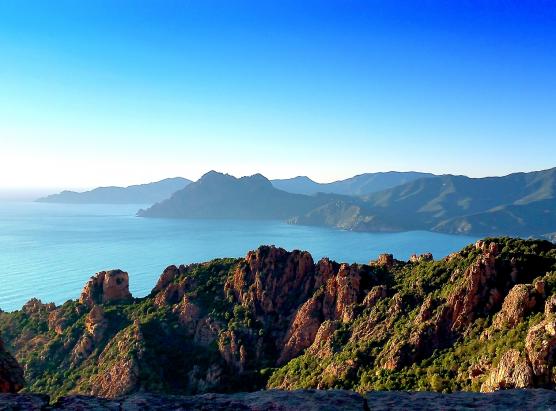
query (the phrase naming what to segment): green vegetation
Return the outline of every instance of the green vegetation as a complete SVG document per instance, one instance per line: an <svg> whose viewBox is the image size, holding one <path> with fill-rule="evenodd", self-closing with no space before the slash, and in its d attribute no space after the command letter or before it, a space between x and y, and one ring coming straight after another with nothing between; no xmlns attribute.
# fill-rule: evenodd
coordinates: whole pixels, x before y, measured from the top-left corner
<svg viewBox="0 0 556 411"><path fill-rule="evenodd" d="M390 268L361 265L350 266L359 275L357 303L351 309L352 315L342 321L336 318L331 336L278 368L277 361L293 314L282 317L280 313L265 314L257 299L277 290L256 290L256 284L243 284L242 291L255 293L242 301L231 288L239 270L246 267L243 259L220 259L179 268L163 289L125 303L103 304L101 316L91 326L90 309L76 301L69 301L58 307L32 300L19 311L8 313L0 312L0 332L7 348L13 352L25 370L26 391L50 394L54 397L70 393L92 393L111 396L110 386L120 384L117 392L140 390L164 393L187 393L248 390L267 387L296 388L343 388L364 392L370 390L432 390L436 391L479 390L491 369L497 366L502 355L511 348L523 352L528 329L544 320L544 301L556 292L556 246L545 241L496 238L486 240L483 248L472 245L441 261L397 262ZM542 280L545 293L536 295L535 305L527 309L517 325L494 329L492 325L509 290L517 283L533 284ZM271 277L269 270L284 270L290 260L268 262L258 278L259 286ZM466 312L456 325L457 311L454 304L460 304L473 292L477 293L476 300L470 299L472 311ZM387 294L365 304L365 295L379 284ZM277 297L285 307L294 304L298 296L293 292L283 295ZM484 271L482 280L472 286L470 268ZM319 285L307 295L322 299L327 286ZM497 244L496 257L489 263L487 248L490 241ZM112 374L117 376L118 384L106 380ZM324 308L332 313L333 306Z"/></svg>

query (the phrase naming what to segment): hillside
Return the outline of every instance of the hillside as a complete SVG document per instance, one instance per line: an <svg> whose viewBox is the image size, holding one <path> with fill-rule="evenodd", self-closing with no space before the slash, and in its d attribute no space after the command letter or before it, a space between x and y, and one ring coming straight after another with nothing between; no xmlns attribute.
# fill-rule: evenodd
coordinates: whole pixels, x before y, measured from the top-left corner
<svg viewBox="0 0 556 411"><path fill-rule="evenodd" d="M79 299L57 306L31 299L20 311L0 314L0 333L7 349L13 353L25 371L25 392L46 393L56 397L70 393L80 393L112 398L137 392L184 394L253 390L261 388L343 388L363 393L372 390L492 391L500 389L534 387L554 388L556 360L552 355L556 347L556 245L545 241L494 238L472 244L444 259L435 262L430 255L416 256L406 263L386 254L367 265L336 263L325 258L315 263L309 253L263 246L239 259L218 259L204 263L167 267L148 297L135 298L128 292L129 276L120 269L98 273L87 282Z"/></svg>
<svg viewBox="0 0 556 411"><path fill-rule="evenodd" d="M178 177L165 179L160 181L146 184L127 186L129 187L100 187L89 191L83 192L66 191L37 199L37 202L57 203L96 204L153 204L168 198L175 192L182 189L192 181L184 178Z"/></svg>
<svg viewBox="0 0 556 411"><path fill-rule="evenodd" d="M300 176L288 179L280 179L272 180L272 184L277 188L286 191L299 194L313 195L320 192L325 193L356 196L369 194L397 186L421 178L434 177L434 175L429 173L413 172L399 172L391 171L387 172L367 173L355 176L350 178L329 183L318 183L305 176Z"/></svg>
<svg viewBox="0 0 556 411"><path fill-rule="evenodd" d="M305 212L318 205L322 201L319 196L308 196L289 193L275 188L269 180L259 174L247 177L237 178L230 175L211 171L203 176L196 182L173 194L172 197L138 213L142 217L187 218L250 219L284 219L300 212Z"/></svg>
<svg viewBox="0 0 556 411"><path fill-rule="evenodd" d="M556 168L528 173L517 173L502 177L472 178L461 176L445 175L440 177L420 179L386 190L352 200L348 198L322 205L309 212L290 219L292 223L301 224L322 225L361 231L388 231L429 230L460 234L491 235L543 235L556 231Z"/></svg>

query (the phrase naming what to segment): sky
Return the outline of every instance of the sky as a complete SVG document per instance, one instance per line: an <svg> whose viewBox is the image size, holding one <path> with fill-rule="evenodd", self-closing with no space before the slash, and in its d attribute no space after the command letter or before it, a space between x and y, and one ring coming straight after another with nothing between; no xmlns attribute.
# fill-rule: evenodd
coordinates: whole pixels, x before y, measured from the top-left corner
<svg viewBox="0 0 556 411"><path fill-rule="evenodd" d="M59 188L86 188L104 185L128 185L179 176L195 179L212 169L240 176L259 172L272 179L306 175L323 183L365 172L397 170L461 174L477 177L556 167L556 1L353 1L349 0L305 1L196 1L144 0L47 1L5 0L0 3L0 188L15 190Z"/></svg>

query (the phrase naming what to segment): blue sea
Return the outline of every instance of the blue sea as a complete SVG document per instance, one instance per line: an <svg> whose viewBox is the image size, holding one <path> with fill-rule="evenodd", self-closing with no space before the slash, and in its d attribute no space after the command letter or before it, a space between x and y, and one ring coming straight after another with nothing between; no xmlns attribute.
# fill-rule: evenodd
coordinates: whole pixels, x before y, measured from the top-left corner
<svg viewBox="0 0 556 411"><path fill-rule="evenodd" d="M90 276L101 270L119 268L130 274L130 288L134 296L144 296L150 292L164 268L172 264L200 262L219 257L240 257L262 244L272 244L289 249L302 249L311 252L315 260L325 256L338 261L365 263L384 252L392 252L397 259L408 259L412 253L432 252L435 258L443 257L477 240L473 237L457 236L418 231L398 233L360 233L323 228L289 225L279 221L189 220L147 219L135 217L135 212L146 205L81 205L5 202L0 202L0 309L7 311L18 309L32 297L59 304L78 297L83 286Z"/></svg>

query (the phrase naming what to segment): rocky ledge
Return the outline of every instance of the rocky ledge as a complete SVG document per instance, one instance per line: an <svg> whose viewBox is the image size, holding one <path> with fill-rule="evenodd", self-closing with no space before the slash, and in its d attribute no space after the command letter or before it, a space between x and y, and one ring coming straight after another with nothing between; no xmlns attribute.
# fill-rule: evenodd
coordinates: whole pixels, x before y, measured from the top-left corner
<svg viewBox="0 0 556 411"><path fill-rule="evenodd" d="M423 392L378 391L361 395L347 390L301 390L293 391L269 390L250 393L222 394L206 394L191 396L168 396L148 394L139 394L113 399L108 399L86 396L73 396L63 397L53 404L49 404L48 396L32 394L0 394L0 410L27 410L31 411L48 410L88 410L111 411L170 410L221 410L232 411L236 410L255 411L271 410L276 411L296 411L300 410L313 411L327 410L331 411L372 410L493 410L501 409L508 410L545 410L556 409L556 391L543 389L513 389L491 393L458 392L450 394Z"/></svg>

